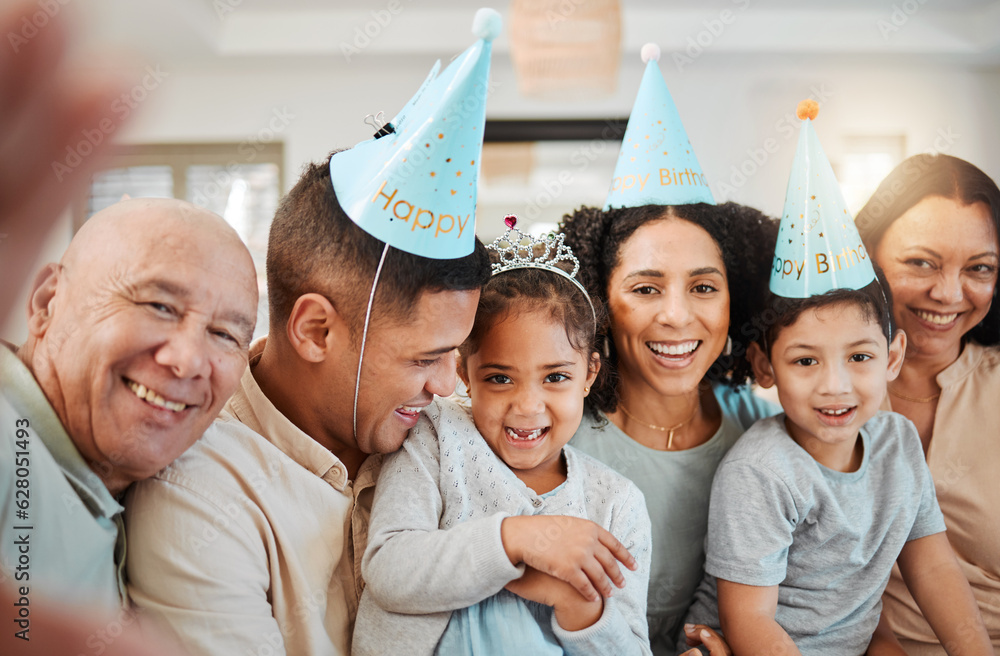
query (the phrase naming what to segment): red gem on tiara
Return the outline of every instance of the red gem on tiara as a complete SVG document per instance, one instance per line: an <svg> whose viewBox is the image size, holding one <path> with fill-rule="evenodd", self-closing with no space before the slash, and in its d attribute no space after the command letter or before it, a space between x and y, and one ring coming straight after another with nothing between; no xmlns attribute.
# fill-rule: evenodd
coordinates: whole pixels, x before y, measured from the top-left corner
<svg viewBox="0 0 1000 656"><path fill-rule="evenodd" d="M511 214L504 217L504 222L508 229L512 229L516 226L517 220L516 215Z"/></svg>

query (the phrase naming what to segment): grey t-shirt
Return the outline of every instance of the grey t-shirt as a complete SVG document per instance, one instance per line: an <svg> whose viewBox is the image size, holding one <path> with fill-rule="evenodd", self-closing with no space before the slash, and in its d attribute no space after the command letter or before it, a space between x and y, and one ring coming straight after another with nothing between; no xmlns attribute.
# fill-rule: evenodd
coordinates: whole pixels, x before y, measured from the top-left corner
<svg viewBox="0 0 1000 656"><path fill-rule="evenodd" d="M681 451L658 451L636 442L603 416L597 421L586 415L570 444L594 457L631 479L645 495L652 526L652 558L647 604L647 617L652 650L655 655L672 655L685 614L703 574L704 542L707 528L709 492L718 463L746 429L759 419L779 412L781 408L758 397L747 387L734 388L717 384L713 389L723 414L721 427L707 442L694 448Z"/></svg>
<svg viewBox="0 0 1000 656"><path fill-rule="evenodd" d="M863 461L856 472L837 472L818 463L786 433L783 414L760 421L744 434L720 465L712 487L707 544L706 572L686 621L719 627L715 577L753 586L779 586L776 619L803 653L841 656L865 653L881 611L881 596L896 558L906 542L946 530L915 426L897 413L880 412L863 426L860 433L864 449Z"/></svg>

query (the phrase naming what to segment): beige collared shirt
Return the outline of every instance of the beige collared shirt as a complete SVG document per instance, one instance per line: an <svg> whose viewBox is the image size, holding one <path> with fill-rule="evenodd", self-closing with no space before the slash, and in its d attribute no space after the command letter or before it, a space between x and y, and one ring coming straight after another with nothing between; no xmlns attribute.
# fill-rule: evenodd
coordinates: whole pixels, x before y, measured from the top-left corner
<svg viewBox="0 0 1000 656"><path fill-rule="evenodd" d="M941 388L927 460L934 479L939 504L945 518L948 537L976 598L995 648L1000 649L1000 501L1000 349L968 342L957 360L937 375L937 382ZM910 654L946 654L903 583L898 568L894 569L884 596L884 612Z"/></svg>
<svg viewBox="0 0 1000 656"><path fill-rule="evenodd" d="M251 372L264 348L264 338L251 345L250 362L232 399L202 438L169 468L133 487L126 500L126 524L129 542L128 572L132 598L148 617L157 620L193 654L292 655L349 654L352 627L361 590L360 559L366 545L369 505L381 458L368 458L352 484L341 461L284 417L263 394Z"/></svg>

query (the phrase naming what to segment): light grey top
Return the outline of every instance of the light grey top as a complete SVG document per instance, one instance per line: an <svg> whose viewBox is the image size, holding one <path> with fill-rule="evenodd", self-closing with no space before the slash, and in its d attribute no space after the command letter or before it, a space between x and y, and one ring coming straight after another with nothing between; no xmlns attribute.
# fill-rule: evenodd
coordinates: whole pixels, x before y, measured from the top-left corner
<svg viewBox="0 0 1000 656"><path fill-rule="evenodd" d="M716 433L704 444L684 451L659 451L639 444L602 415L599 421L586 417L570 444L598 459L632 480L643 493L650 511L653 552L647 607L650 638L654 654L672 654L686 613L703 573L705 536L707 531L709 495L714 474L719 463L740 435L758 419L780 412L780 407L758 397L747 387L734 388L716 384L713 389L722 411L722 423Z"/></svg>
<svg viewBox="0 0 1000 656"><path fill-rule="evenodd" d="M124 553L124 536L119 524L122 508L80 455L31 373L11 351L0 342L0 579L21 596L21 587L27 588L29 602L34 602L42 595L59 602L112 609L122 606L126 597L120 566Z"/></svg>
<svg viewBox="0 0 1000 656"><path fill-rule="evenodd" d="M628 548L640 566L635 572L622 568L627 584L606 601L603 616L592 626L577 632L565 631L552 619L555 634L568 654L649 654L644 613L650 554L649 521L642 494L632 483L600 463L566 446L563 451L568 471L566 483L544 497L529 489L494 453L479 434L467 409L443 399L429 405L399 451L385 459L376 488L367 548L361 568L366 583L355 628L353 654L430 654L442 635L453 610L467 607L494 595L524 570L511 564L501 541L500 527L504 517L520 515L564 515L587 518L609 530ZM559 536L538 536L557 540Z"/></svg>
<svg viewBox="0 0 1000 656"><path fill-rule="evenodd" d="M714 576L752 586L779 586L776 619L803 653L836 656L865 653L881 611L881 596L896 558L906 542L946 530L916 429L908 419L896 413L880 412L860 429L864 458L858 470L846 473L828 469L817 462L786 433L783 414L757 422L731 450L719 468L712 490L707 548L706 574L687 619L718 627Z"/></svg>

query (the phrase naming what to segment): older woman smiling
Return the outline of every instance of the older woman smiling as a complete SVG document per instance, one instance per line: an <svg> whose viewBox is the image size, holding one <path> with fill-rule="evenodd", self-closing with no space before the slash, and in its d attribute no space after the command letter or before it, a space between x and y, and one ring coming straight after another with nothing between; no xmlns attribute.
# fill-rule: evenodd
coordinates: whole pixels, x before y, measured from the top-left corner
<svg viewBox="0 0 1000 656"><path fill-rule="evenodd" d="M917 155L900 164L883 182L856 219L867 248L884 271L894 297L895 318L908 337L905 359L900 375L889 387L891 409L911 419L918 429L948 528L949 539L975 594L995 648L1000 648L1000 514L1000 489L995 479L1000 467L1000 306L994 304L1000 260L1000 192L995 182L971 163L945 155ZM942 654L946 653L907 592L897 571L886 588L884 612L909 654Z"/></svg>

